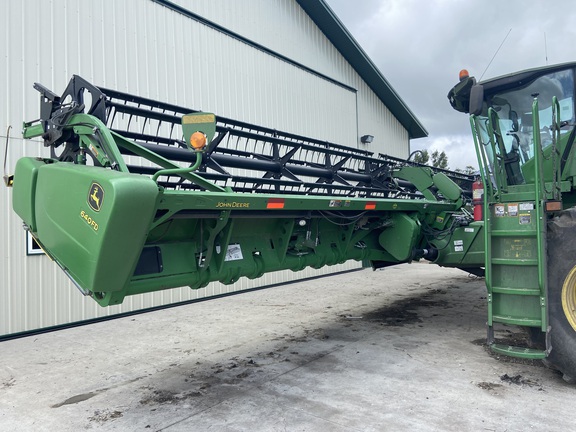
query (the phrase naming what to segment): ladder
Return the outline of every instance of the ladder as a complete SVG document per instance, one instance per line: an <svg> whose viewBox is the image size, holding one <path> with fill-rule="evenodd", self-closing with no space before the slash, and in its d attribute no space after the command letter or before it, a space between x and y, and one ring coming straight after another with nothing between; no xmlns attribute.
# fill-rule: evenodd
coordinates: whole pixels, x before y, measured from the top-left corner
<svg viewBox="0 0 576 432"><path fill-rule="evenodd" d="M505 165L508 159L497 112L490 108L484 125L478 117L472 116L471 123L484 186L485 260L485 272L488 304L487 343L494 352L510 356L529 359L544 359L549 351L516 345L513 343L500 343L495 337L495 324L501 324L540 329L543 333L548 333L547 298L547 267L545 211L546 189L542 174L542 150L539 132L538 104L535 99L532 110L534 122L534 184L524 184L519 178L520 172L514 172ZM482 140L482 131L486 132L487 140ZM486 153L491 148L492 158Z"/></svg>
<svg viewBox="0 0 576 432"><path fill-rule="evenodd" d="M488 344L494 352L522 358L541 359L546 357L546 351L506 344L497 343L494 337L494 327L496 323L538 328L545 332L547 328L546 299L546 276L545 227L543 220L543 210L535 196L534 201L492 203L489 207L485 218L486 254L486 279L488 306Z"/></svg>

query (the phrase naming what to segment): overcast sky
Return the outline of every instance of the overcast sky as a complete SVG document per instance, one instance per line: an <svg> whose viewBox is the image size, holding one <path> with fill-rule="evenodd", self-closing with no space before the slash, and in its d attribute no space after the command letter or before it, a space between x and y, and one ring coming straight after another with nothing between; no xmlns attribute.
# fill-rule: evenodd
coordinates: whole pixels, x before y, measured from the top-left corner
<svg viewBox="0 0 576 432"><path fill-rule="evenodd" d="M400 96L428 131L429 137L411 141L411 150L424 149L446 151L450 168L455 169L477 164L467 115L452 110L446 96L451 87L457 83L459 70L465 68L478 79L486 70L483 80L524 69L576 60L576 11L573 0L465 0L326 0L329 5ZM508 33L507 39L489 67L491 60Z"/></svg>

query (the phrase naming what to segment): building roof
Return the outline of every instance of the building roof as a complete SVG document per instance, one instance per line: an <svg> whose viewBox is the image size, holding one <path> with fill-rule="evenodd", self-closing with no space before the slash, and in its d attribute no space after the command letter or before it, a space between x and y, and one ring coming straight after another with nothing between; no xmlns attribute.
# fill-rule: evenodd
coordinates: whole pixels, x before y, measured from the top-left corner
<svg viewBox="0 0 576 432"><path fill-rule="evenodd" d="M407 129L410 138L420 138L425 137L429 134L424 127L392 87L369 57L324 0L295 0L302 8L344 57L354 68L360 76L383 102L403 126Z"/></svg>

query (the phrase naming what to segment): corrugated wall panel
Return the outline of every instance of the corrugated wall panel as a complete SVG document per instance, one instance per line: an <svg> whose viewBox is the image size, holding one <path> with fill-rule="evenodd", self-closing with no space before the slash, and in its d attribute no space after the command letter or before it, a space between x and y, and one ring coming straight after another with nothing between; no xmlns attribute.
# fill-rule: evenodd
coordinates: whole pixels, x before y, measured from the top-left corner
<svg viewBox="0 0 576 432"><path fill-rule="evenodd" d="M356 96L354 92L247 45L149 0L79 2L74 0L24 0L5 2L1 22L5 36L0 48L0 58L5 59L5 68L0 69L0 81L3 87L0 105L0 141L5 142L7 125L12 125L8 164L10 170L21 156L38 154L43 151L41 143L21 140L19 132L22 121L37 118L39 111L39 95L32 87L33 82L40 82L57 93L62 92L72 74L78 74L96 84L197 109L211 110L225 116L341 143L355 142L357 137ZM196 292L183 288L127 298L123 305L104 309L80 295L55 264L44 256L26 256L25 235L19 219L11 210L11 192L3 186L0 190L1 239L0 258L0 335L13 333L163 304L275 283L356 267L356 263L296 273L287 271L268 274L257 280L243 279L230 287L216 283ZM297 5L291 1L237 2L230 0L223 9L232 21L242 15L252 20L260 40L264 34L287 43L296 52L301 45L316 51L313 45L327 42ZM280 9L282 20L297 20L296 26L278 27L276 9ZM327 45L323 47L331 62L337 61L338 57ZM349 66L341 65L346 76L354 76ZM205 8L213 8L212 2L202 2ZM262 22L268 23L264 29L257 26ZM360 88L359 81L350 86Z"/></svg>
<svg viewBox="0 0 576 432"><path fill-rule="evenodd" d="M358 115L361 120L359 123L359 137L367 134L375 136L373 143L365 148L376 153L381 153L397 157L407 158L409 154L409 149L406 145L409 139L408 132L382 103L376 95L365 83L361 83L359 91L359 95L364 93L364 97L358 97ZM359 146L363 148L363 143Z"/></svg>
<svg viewBox="0 0 576 432"><path fill-rule="evenodd" d="M339 135L336 142L343 145L356 146L377 153L383 153L398 157L407 157L409 153L409 141L408 134L400 123L351 66L304 11L293 0L245 0L240 2L231 0L171 0L175 3L274 51L278 52L327 76L358 90L358 128L359 136L367 134L375 136L374 142L369 145L359 144L358 136ZM311 135L318 132L317 128L307 133ZM249 10L249 14L244 13Z"/></svg>

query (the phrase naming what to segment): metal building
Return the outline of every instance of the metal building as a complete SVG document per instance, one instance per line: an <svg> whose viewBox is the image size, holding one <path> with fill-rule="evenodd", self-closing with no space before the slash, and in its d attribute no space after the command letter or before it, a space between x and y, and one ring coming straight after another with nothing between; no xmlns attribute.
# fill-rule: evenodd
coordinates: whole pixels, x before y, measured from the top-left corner
<svg viewBox="0 0 576 432"><path fill-rule="evenodd" d="M77 74L97 85L200 110L210 111L222 116L335 143L404 158L408 156L410 139L426 136L426 131L323 0L137 0L80 2L76 0L22 0L3 3L2 23L4 43L0 45L0 56L6 64L1 70L0 140L8 145L7 171L13 169L17 159L26 155L39 155L43 149L41 141L23 141L20 131L23 121L39 117L39 94L32 87L37 82L60 94L72 75ZM80 295L57 266L42 254L34 253L18 218L11 210L11 190L2 186L0 193L0 336L276 283L359 267L358 262L317 270L273 273L254 281L243 279L230 287L215 283L197 291L184 288L128 298L123 305L105 309ZM367 135L375 137L371 143L362 143L360 137Z"/></svg>

